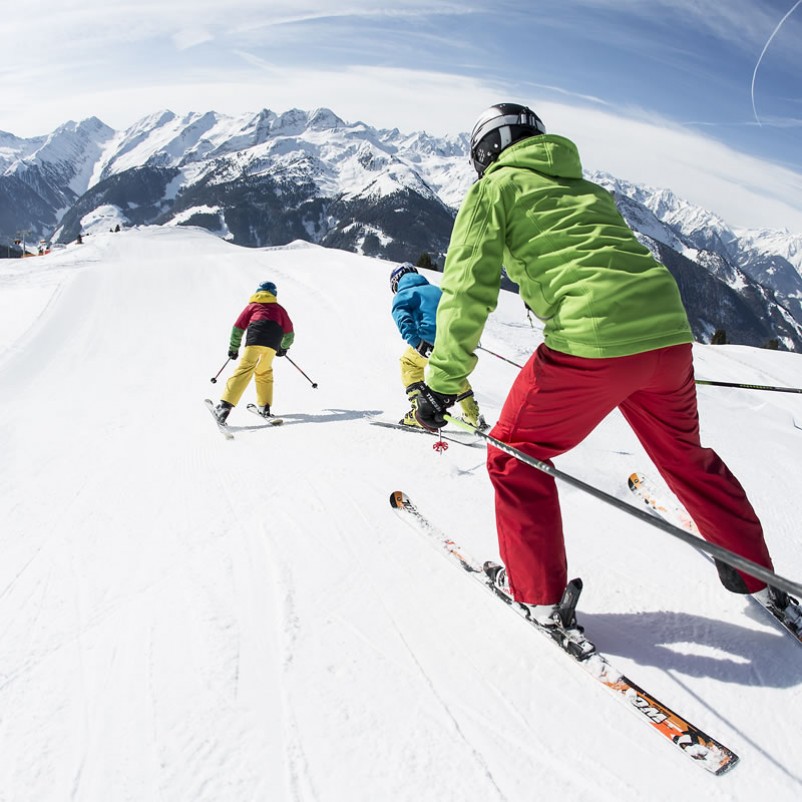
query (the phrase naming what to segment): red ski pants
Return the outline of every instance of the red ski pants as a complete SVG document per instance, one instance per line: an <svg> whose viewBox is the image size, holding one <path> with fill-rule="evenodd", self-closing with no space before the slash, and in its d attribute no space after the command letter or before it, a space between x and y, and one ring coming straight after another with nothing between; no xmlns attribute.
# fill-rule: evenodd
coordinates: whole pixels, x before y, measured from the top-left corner
<svg viewBox="0 0 802 802"><path fill-rule="evenodd" d="M704 538L770 569L772 565L760 523L739 482L713 450L701 447L691 347L688 343L625 357L590 359L563 354L541 345L522 369L510 391L492 436L539 460L546 462L578 445L613 409L618 407L664 479L693 518ZM490 445L487 464L494 491L499 547L515 600L530 604L549 604L558 602L567 582L565 544L555 479ZM749 593L766 586L763 581L739 572Z"/></svg>

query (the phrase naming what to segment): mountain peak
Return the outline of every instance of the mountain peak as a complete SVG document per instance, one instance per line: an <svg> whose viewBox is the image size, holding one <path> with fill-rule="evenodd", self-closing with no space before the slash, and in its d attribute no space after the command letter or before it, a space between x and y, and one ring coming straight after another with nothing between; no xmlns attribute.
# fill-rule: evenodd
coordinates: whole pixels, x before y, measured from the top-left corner
<svg viewBox="0 0 802 802"><path fill-rule="evenodd" d="M313 110L309 117L309 127L318 130L323 130L336 129L346 126L345 122L332 111L327 108L324 107Z"/></svg>

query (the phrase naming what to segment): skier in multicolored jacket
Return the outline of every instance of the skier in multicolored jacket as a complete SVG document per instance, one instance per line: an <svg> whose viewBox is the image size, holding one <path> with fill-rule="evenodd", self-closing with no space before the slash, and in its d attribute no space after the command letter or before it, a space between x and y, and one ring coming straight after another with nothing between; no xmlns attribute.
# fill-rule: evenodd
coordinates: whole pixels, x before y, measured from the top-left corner
<svg viewBox="0 0 802 802"><path fill-rule="evenodd" d="M249 300L248 304L236 320L231 332L228 357L234 360L238 358L243 335L247 329L246 343L241 359L228 381L224 392L214 411L219 421L225 422L231 410L240 400L253 374L254 375L258 412L264 416L270 418L274 384L272 363L275 356L284 356L294 341L294 331L292 322L286 311L277 301L277 288L273 282L262 282Z"/></svg>
<svg viewBox="0 0 802 802"><path fill-rule="evenodd" d="M430 429L438 428L476 363L475 351L488 315L497 306L502 266L520 289L520 297L544 322L544 340L514 381L492 436L541 461L548 461L579 444L610 413L618 407L674 494L681 500L705 538L771 570L772 565L760 522L741 485L715 452L701 445L692 359L692 334L675 280L637 239L616 208L612 194L583 178L577 147L565 137L546 134L541 120L524 105L504 103L490 107L477 121L470 139L471 158L479 177L466 194L454 224L442 281L435 343L417 405L417 420ZM533 619L555 624L555 606L566 587L567 573L562 520L554 479L490 445L487 467L494 488L499 551L506 568L496 575ZM767 588L761 580L717 562L724 587L736 593L764 593L781 605L783 592Z"/></svg>
<svg viewBox="0 0 802 802"><path fill-rule="evenodd" d="M435 326L437 307L441 297L440 289L430 283L411 263L406 262L393 269L390 277L391 289L394 295L392 305L392 315L402 337L409 345L400 358L401 378L412 408L399 422L404 425L420 426L415 417L415 408L417 396L423 383L424 373L435 337ZM481 429L488 428L482 416L470 385L466 379L461 385L458 399L463 411L463 419Z"/></svg>

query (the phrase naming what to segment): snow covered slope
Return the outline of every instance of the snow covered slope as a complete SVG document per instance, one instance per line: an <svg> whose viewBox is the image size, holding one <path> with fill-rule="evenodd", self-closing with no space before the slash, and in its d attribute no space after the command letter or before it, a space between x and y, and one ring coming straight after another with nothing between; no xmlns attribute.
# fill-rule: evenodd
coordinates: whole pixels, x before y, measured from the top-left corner
<svg viewBox="0 0 802 802"><path fill-rule="evenodd" d="M455 445L439 456L428 438L368 425L373 416L396 420L406 409L396 361L403 347L389 314L389 263L305 244L258 250L239 248L197 229L156 228L94 236L37 260L7 260L0 269L0 695L0 799L17 802L371 800L717 800L798 800L802 794L798 734L802 711L802 653L719 584L710 565L686 545L571 488L561 488L571 571L586 581L578 615L593 639L628 675L738 753L742 763L729 775L712 778L654 735L542 639L444 560L388 506L390 491L403 488L424 512L480 558L497 558L492 499L481 450ZM799 481L802 399L790 394L699 387L703 435L741 478L762 518L779 572L802 578ZM298 329L292 358L317 384L317 390L285 360L277 360L275 410L287 419L283 427L264 429L240 406L231 415L235 441L221 438L201 401L221 388L208 381L225 361L231 324L259 281L273 280ZM631 470L655 471L617 413L577 449L558 461L559 467L624 499ZM695 346L698 378L802 387L802 356L731 346ZM518 297L504 295L481 344L515 361L525 360L542 338L530 328ZM516 369L483 352L473 380L485 416L494 420Z"/></svg>

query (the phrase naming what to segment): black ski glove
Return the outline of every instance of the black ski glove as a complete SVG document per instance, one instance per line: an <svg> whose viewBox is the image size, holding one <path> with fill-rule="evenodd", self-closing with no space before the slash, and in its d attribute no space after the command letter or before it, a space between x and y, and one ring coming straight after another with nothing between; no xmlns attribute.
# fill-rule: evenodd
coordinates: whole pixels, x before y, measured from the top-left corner
<svg viewBox="0 0 802 802"><path fill-rule="evenodd" d="M287 355L288 349L286 348L279 348L276 352L276 356L279 357L283 357Z"/></svg>
<svg viewBox="0 0 802 802"><path fill-rule="evenodd" d="M444 417L445 412L456 402L457 395L439 393L434 391L425 384L423 384L417 397L417 403L415 415L418 422L425 428L432 430L436 430L445 426L447 422Z"/></svg>
<svg viewBox="0 0 802 802"><path fill-rule="evenodd" d="M228 352L228 355L229 359L233 360L237 360L238 358L238 349L230 348Z"/></svg>
<svg viewBox="0 0 802 802"><path fill-rule="evenodd" d="M428 358L432 352L434 345L422 339L416 348L416 349L419 354L425 358L429 359Z"/></svg>

